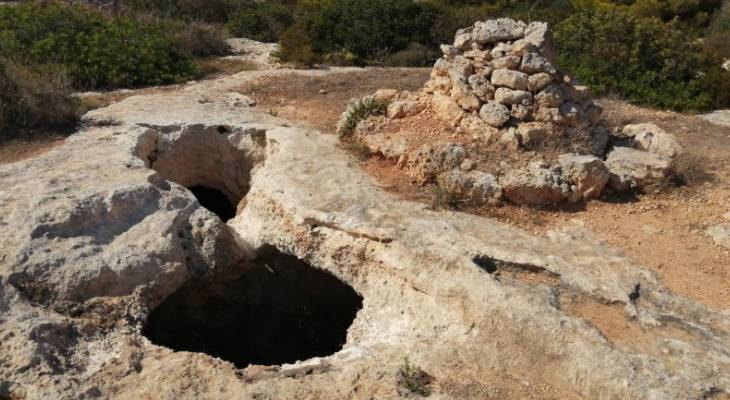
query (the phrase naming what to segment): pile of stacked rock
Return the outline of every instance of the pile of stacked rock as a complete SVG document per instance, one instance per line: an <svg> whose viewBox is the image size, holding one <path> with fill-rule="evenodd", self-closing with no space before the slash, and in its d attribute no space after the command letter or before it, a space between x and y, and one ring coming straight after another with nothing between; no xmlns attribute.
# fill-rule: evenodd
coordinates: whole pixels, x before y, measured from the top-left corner
<svg viewBox="0 0 730 400"><path fill-rule="evenodd" d="M653 124L641 124L610 130L601 119L601 108L594 103L587 87L578 85L556 67L551 34L545 22L526 23L509 19L478 21L473 27L458 30L453 45L442 45L443 57L436 61L430 79L419 93L381 90L369 98L388 102L387 118L419 118L426 113L432 113L461 133L487 144L499 144L494 153L505 160L497 171L482 167L478 161L486 147L447 142L425 143L408 151L405 144L368 126L355 136L374 152L399 159L398 163L413 180L422 184L433 182L445 191L468 204L496 203L505 199L513 203L537 205L580 201L600 196L606 187L617 193L644 188L665 182L671 177L675 160L681 149L676 139ZM524 154L522 163L507 164L507 150L518 159Z"/></svg>
<svg viewBox="0 0 730 400"><path fill-rule="evenodd" d="M571 85L568 78L555 67L550 32L546 23L535 22L528 25L509 19L497 19L477 23L472 27L458 31L453 45L442 45L444 56L437 61L433 69L431 78L423 90L432 95L433 108L437 114L455 125L460 124L465 128L479 126L481 121L494 128L515 127L518 138L526 143L540 136L562 133L559 128L585 129L595 126L599 121L602 111L592 100L588 87Z"/></svg>

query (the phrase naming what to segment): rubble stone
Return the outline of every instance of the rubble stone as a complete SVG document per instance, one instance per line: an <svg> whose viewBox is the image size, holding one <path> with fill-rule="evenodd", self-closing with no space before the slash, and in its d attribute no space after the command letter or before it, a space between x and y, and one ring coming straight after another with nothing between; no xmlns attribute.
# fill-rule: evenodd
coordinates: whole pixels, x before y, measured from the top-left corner
<svg viewBox="0 0 730 400"><path fill-rule="evenodd" d="M501 127L509 121L511 114L510 110L503 104L495 101L489 101L481 107L479 114L482 119L489 124L495 127Z"/></svg>

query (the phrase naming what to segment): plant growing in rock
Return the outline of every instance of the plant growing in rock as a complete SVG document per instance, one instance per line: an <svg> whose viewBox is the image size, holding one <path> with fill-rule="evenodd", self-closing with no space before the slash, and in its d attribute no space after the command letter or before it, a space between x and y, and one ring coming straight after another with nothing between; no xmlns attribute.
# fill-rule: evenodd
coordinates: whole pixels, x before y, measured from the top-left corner
<svg viewBox="0 0 730 400"><path fill-rule="evenodd" d="M433 185L432 190L431 207L435 210L445 209L450 210L457 210L460 206L462 202L459 196L437 185Z"/></svg>
<svg viewBox="0 0 730 400"><path fill-rule="evenodd" d="M399 392L406 392L403 394L414 394L423 397L427 397L431 395L431 390L430 385L433 379L432 377L420 368L411 364L406 357L397 374L397 383Z"/></svg>
<svg viewBox="0 0 730 400"><path fill-rule="evenodd" d="M354 131L358 123L372 116L380 115L384 115L387 110L388 103L384 101L368 97L353 101L348 107L342 119L338 125L338 133L341 138L349 137Z"/></svg>

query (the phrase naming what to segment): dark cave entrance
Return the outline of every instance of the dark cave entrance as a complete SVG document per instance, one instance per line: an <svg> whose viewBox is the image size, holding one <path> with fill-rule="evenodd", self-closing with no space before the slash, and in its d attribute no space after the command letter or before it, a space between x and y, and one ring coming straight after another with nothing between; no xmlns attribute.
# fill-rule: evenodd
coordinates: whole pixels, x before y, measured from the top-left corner
<svg viewBox="0 0 730 400"><path fill-rule="evenodd" d="M142 333L154 343L179 351L201 352L232 362L240 369L251 364L274 365L294 362L314 357L330 355L340 350L346 341L347 331L362 306L362 298L350 287L327 272L314 268L295 257L281 253L272 248L268 248L252 263L245 265L240 276L225 282L211 281L192 282L170 296L150 314Z"/></svg>
<svg viewBox="0 0 730 400"><path fill-rule="evenodd" d="M236 215L236 207L222 191L212 188L204 186L193 186L188 188L198 200L201 206L209 210L215 214L225 223Z"/></svg>

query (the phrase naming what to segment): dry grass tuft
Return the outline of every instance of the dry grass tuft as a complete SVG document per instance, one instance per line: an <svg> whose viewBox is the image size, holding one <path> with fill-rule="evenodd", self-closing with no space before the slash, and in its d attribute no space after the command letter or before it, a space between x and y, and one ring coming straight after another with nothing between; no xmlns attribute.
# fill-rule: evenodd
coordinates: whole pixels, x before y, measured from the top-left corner
<svg viewBox="0 0 730 400"><path fill-rule="evenodd" d="M56 66L43 66L32 69L4 59L0 59L0 130L11 126L24 127L53 126L71 123L77 119L78 107L76 100L71 97L71 84L68 76L64 70Z"/></svg>

